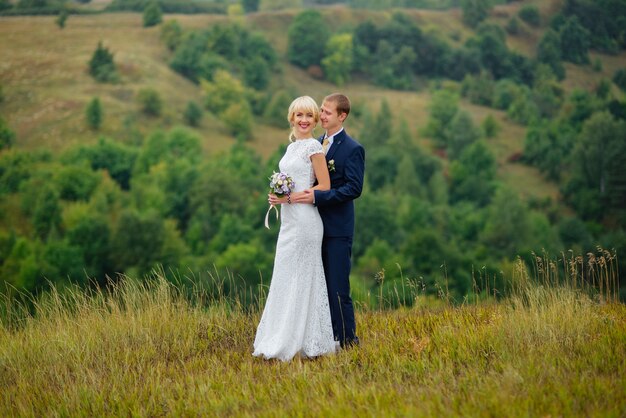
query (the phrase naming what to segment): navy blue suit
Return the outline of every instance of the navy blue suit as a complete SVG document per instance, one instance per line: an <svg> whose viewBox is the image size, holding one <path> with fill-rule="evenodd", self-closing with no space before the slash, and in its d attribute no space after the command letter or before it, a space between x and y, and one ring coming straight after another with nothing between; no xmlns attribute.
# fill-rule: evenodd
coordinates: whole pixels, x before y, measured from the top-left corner
<svg viewBox="0 0 626 418"><path fill-rule="evenodd" d="M355 221L353 200L359 197L362 191L364 177L365 159L364 148L356 141L348 135L344 129L335 136L326 156L327 162L334 160L334 170L329 172L331 183L331 189L327 191L315 191L315 204L318 208L324 227L324 235L322 247L322 255L328 291L332 323L335 339L340 341L341 345L350 344L356 341L356 328L352 300L350 296L349 278L351 267L351 253Z"/></svg>

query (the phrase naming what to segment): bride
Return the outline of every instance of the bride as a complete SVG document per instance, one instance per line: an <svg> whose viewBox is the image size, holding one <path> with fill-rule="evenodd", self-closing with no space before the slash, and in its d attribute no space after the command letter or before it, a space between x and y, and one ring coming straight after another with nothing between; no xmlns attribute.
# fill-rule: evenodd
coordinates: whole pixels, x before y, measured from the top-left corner
<svg viewBox="0 0 626 418"><path fill-rule="evenodd" d="M272 277L268 296L255 338L253 355L288 361L295 356L312 357L333 353L336 349L331 322L330 311L321 253L323 225L317 208L310 204L291 204L291 198L307 189L328 190L331 186L322 144L311 135L319 119L319 109L312 97L304 96L295 99L289 107L288 119L292 127L289 146L279 163L280 171L292 177L295 183L291 196L279 197L270 193L268 202L272 205L281 204L281 223L277 244Z"/></svg>

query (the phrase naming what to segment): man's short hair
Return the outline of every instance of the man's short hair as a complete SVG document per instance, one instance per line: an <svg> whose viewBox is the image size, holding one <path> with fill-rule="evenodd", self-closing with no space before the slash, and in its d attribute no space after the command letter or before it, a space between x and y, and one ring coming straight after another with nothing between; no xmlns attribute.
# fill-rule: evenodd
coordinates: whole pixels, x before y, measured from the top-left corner
<svg viewBox="0 0 626 418"><path fill-rule="evenodd" d="M342 113L346 113L346 115L349 115L351 106L350 100L344 95L340 93L334 93L325 97L324 101L330 101L336 103L336 106L338 115L341 115Z"/></svg>

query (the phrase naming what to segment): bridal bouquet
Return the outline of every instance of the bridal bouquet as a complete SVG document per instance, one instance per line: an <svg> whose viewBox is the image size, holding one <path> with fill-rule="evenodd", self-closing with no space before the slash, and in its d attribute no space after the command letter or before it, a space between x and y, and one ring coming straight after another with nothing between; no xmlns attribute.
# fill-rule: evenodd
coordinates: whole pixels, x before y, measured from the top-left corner
<svg viewBox="0 0 626 418"><path fill-rule="evenodd" d="M287 195L288 198L295 186L295 183L292 178L288 175L284 173L280 172L274 172L269 178L270 193L274 194L280 197ZM269 224L268 217L271 210L274 209L276 213L276 220L279 217L278 210L274 205L270 205L265 217L265 227L269 229Z"/></svg>

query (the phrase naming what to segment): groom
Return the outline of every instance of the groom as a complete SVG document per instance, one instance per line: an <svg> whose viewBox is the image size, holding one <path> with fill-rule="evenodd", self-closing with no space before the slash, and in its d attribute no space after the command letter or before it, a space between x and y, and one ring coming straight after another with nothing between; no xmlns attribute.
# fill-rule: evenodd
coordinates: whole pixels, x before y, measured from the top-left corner
<svg viewBox="0 0 626 418"><path fill-rule="evenodd" d="M334 337L344 348L360 344L356 332L356 327L350 289L349 277L351 268L351 255L355 220L353 200L359 197L363 187L365 159L364 148L346 133L343 124L350 112L350 101L345 95L337 93L325 97L320 110L320 122L326 133L320 139L326 154L332 188L328 191L308 190L298 197L297 203L311 203L317 206L324 225L324 234L322 246L322 256L327 285Z"/></svg>

